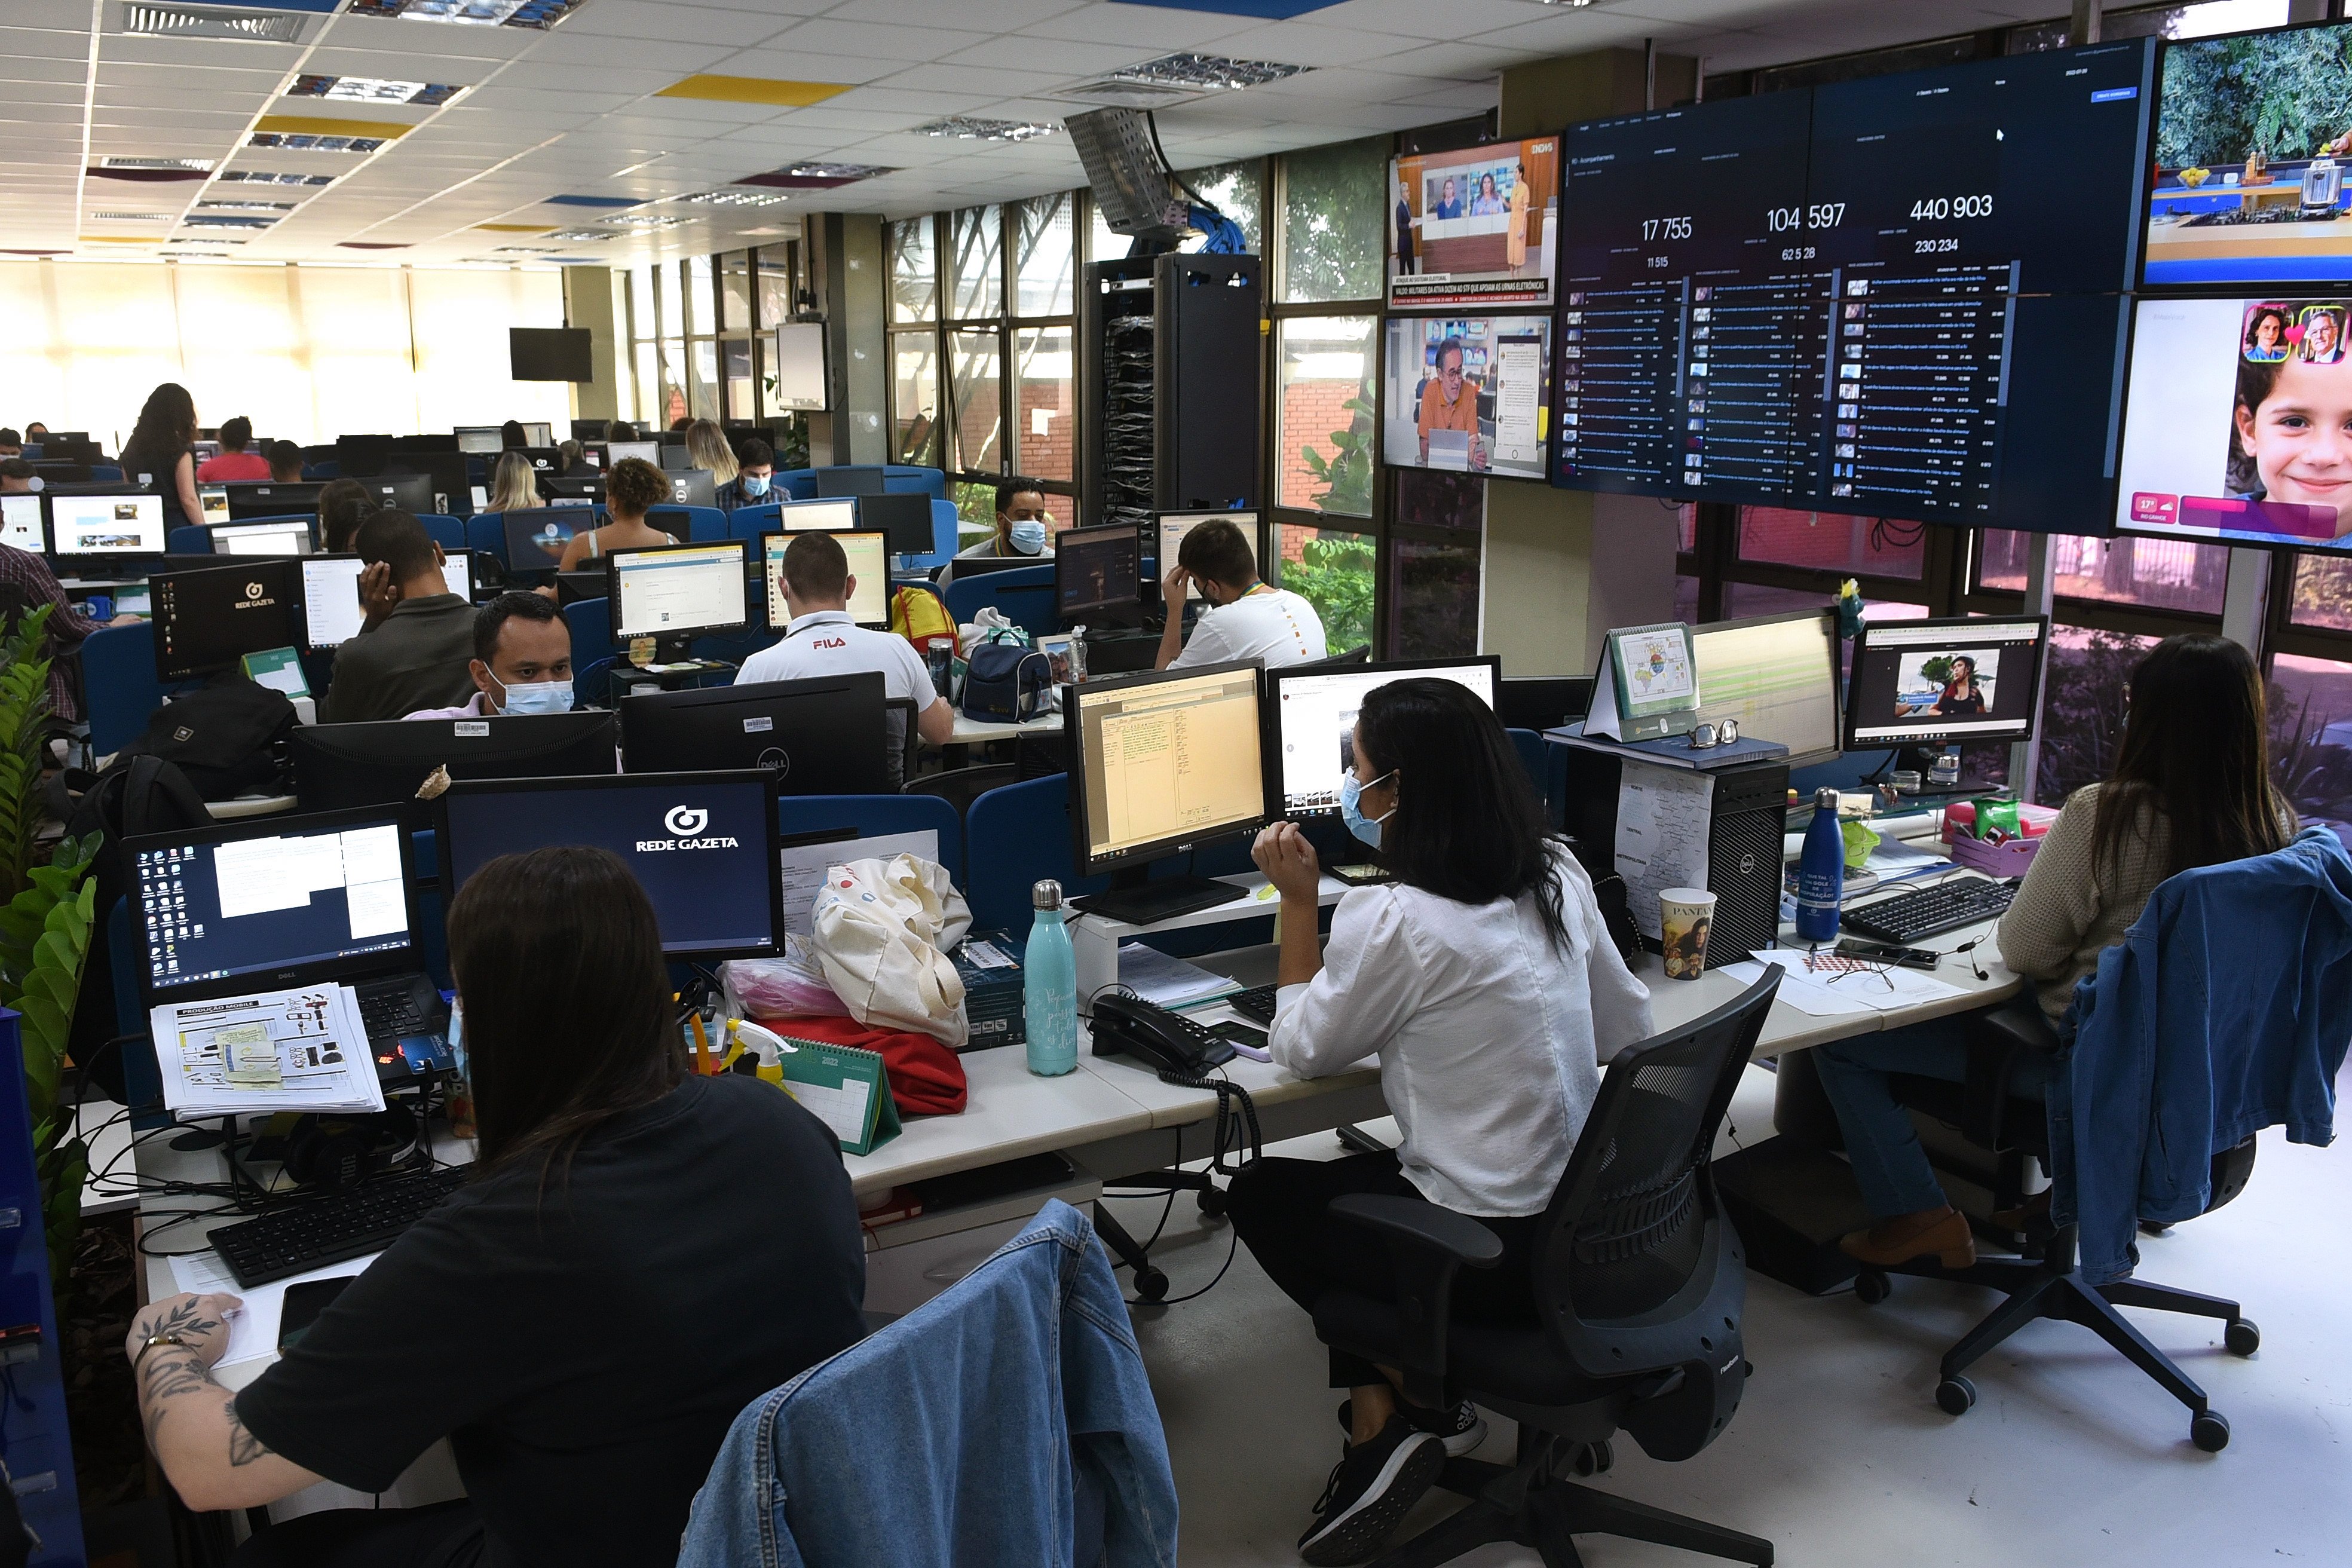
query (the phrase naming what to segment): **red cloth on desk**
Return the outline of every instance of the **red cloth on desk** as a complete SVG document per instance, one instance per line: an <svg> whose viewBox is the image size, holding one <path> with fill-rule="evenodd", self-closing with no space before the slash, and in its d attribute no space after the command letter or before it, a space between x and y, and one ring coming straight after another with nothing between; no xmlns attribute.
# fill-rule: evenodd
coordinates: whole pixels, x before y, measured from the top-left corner
<svg viewBox="0 0 2352 1568"><path fill-rule="evenodd" d="M939 1041L925 1035L871 1027L845 1016L754 1020L781 1037L803 1038L874 1051L883 1057L886 1075L895 1103L902 1115L961 1114L966 1107L967 1078L960 1058Z"/></svg>

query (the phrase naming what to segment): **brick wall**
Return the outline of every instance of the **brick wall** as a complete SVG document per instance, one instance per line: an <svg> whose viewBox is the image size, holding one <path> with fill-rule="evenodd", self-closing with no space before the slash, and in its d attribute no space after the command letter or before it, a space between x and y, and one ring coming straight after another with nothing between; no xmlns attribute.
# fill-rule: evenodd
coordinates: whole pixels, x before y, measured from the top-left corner
<svg viewBox="0 0 2352 1568"><path fill-rule="evenodd" d="M1303 458L1301 448L1310 447L1328 459L1331 453L1330 432L1349 429L1355 416L1344 406L1360 389L1354 380L1297 380L1283 389L1277 497L1279 506L1311 510L1314 497L1323 487Z"/></svg>

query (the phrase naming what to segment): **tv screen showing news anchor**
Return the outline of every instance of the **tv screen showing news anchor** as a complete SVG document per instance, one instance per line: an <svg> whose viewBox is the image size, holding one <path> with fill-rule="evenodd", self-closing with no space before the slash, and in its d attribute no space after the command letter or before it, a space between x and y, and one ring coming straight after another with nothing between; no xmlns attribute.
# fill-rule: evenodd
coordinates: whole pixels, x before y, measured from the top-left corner
<svg viewBox="0 0 2352 1568"><path fill-rule="evenodd" d="M1382 458L1390 465L1540 479L1546 473L1551 319L1547 316L1391 318L1387 324Z"/></svg>
<svg viewBox="0 0 2352 1568"><path fill-rule="evenodd" d="M1544 137L1392 159L1389 195L1388 299L1393 309L1548 306L1552 302L1560 184L1559 138Z"/></svg>
<svg viewBox="0 0 2352 1568"><path fill-rule="evenodd" d="M2117 527L2140 535L2352 552L2352 294L2210 300L2141 300L2137 308L2121 458Z"/></svg>

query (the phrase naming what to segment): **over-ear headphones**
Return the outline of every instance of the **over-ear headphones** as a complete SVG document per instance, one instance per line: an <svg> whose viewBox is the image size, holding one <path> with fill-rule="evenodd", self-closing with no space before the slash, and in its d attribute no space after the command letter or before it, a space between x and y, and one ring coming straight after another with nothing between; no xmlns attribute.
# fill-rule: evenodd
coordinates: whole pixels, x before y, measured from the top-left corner
<svg viewBox="0 0 2352 1568"><path fill-rule="evenodd" d="M285 1135L282 1166L286 1175L299 1185L331 1191L345 1191L407 1159L419 1146L418 1122L414 1111L396 1102L383 1112L360 1115L304 1115L298 1117Z"/></svg>

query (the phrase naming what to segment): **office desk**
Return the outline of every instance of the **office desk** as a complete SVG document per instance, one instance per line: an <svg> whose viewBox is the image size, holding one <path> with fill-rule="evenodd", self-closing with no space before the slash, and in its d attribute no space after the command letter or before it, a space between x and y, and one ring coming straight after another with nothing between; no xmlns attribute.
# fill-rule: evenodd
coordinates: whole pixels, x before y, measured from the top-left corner
<svg viewBox="0 0 2352 1568"><path fill-rule="evenodd" d="M945 745L961 746L1032 736L1060 736L1064 731L1064 719L1058 712L1045 715L1020 723L1005 721L974 720L957 710L952 734Z"/></svg>

